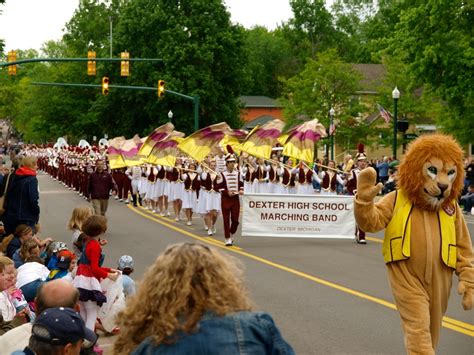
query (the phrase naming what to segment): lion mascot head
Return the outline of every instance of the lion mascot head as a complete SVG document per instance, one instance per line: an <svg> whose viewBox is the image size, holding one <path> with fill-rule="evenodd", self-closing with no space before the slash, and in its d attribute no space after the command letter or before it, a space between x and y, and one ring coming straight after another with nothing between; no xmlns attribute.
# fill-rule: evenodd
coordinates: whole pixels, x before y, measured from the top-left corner
<svg viewBox="0 0 474 355"><path fill-rule="evenodd" d="M448 208L459 195L463 187L464 176L463 157L464 153L459 144L450 136L442 134L434 134L420 136L410 144L407 151L403 157L399 166L397 185L400 189L404 190L410 200L416 205L424 209L434 211L444 208Z"/></svg>

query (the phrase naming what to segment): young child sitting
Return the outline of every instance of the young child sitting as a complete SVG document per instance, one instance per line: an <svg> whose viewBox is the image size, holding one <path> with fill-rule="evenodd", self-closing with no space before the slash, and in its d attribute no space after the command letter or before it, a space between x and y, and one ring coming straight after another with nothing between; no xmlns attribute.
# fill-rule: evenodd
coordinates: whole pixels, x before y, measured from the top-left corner
<svg viewBox="0 0 474 355"><path fill-rule="evenodd" d="M40 257L40 253L41 253L39 244L37 243L36 239L32 238L25 241L17 251L13 254L12 259L14 262L16 270L17 269L24 264L29 257L34 256Z"/></svg>
<svg viewBox="0 0 474 355"><path fill-rule="evenodd" d="M16 280L16 270L13 261L9 258L4 256L0 256L0 269L2 269L2 275L0 278L0 309L2 317L4 321L12 321L19 314L26 319L29 320L31 316L27 303L20 289L15 286Z"/></svg>
<svg viewBox="0 0 474 355"><path fill-rule="evenodd" d="M56 267L57 259L58 261L57 255L61 250L65 250L68 249L66 244L62 242L56 241L51 242L46 249L44 257L45 261L45 265L51 270L55 269Z"/></svg>
<svg viewBox="0 0 474 355"><path fill-rule="evenodd" d="M135 284L134 280L129 276L134 270L134 261L132 257L128 255L124 255L120 257L118 264L118 270L122 271L123 288L125 297L131 296L136 292Z"/></svg>
<svg viewBox="0 0 474 355"><path fill-rule="evenodd" d="M25 298L28 302L33 302L36 296L37 291L41 284L44 283L50 271L44 264L44 261L40 258L36 256L30 256L23 265L20 266L17 270L17 279L16 286L21 289Z"/></svg>
<svg viewBox="0 0 474 355"><path fill-rule="evenodd" d="M52 269L48 276L46 281L50 281L56 279L62 278L71 282L73 281L72 273L77 263L75 254L69 250L65 249L67 250L62 250L57 253L57 257L56 268Z"/></svg>
<svg viewBox="0 0 474 355"><path fill-rule="evenodd" d="M8 257L0 256L0 336L6 332L29 321L26 310L20 312L16 312L16 310L8 295L8 292L6 288L7 274L3 271L5 271L5 263L2 261L7 261Z"/></svg>

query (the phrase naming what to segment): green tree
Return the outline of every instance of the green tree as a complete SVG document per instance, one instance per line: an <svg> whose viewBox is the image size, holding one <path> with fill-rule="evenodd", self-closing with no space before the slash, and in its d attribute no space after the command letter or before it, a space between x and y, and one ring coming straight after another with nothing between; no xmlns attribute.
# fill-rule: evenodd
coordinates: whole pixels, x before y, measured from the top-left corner
<svg viewBox="0 0 474 355"><path fill-rule="evenodd" d="M424 82L448 104L446 108L450 114L448 118L440 118L439 122L445 130L456 135L458 139L465 143L471 142L474 129L474 85L472 81L474 74L474 29L472 25L474 21L474 5L470 2L459 0L447 0L439 1L429 0L417 2L402 12L390 48L393 53L409 64L410 70L418 80Z"/></svg>
<svg viewBox="0 0 474 355"><path fill-rule="evenodd" d="M326 8L324 0L290 0L290 5L292 9L294 17L288 21L289 28L293 30L292 34L295 41L293 43L298 46L304 57L315 58L318 52L328 48L333 43L334 35L334 29L332 25L332 16Z"/></svg>
<svg viewBox="0 0 474 355"><path fill-rule="evenodd" d="M276 32L269 31L263 27L256 27L246 31L246 35L244 49L246 56L245 74L246 78L243 90L243 95L262 95L274 98L280 96L281 88L279 80L279 76L285 75L286 68L288 67L288 60L291 60L292 56L290 47L285 39Z"/></svg>
<svg viewBox="0 0 474 355"><path fill-rule="evenodd" d="M443 105L437 96L425 85L414 78L408 65L404 63L398 58L387 56L383 56L382 63L385 68L385 73L382 84L377 88L378 95L368 101L368 109L376 113L377 108L376 104L380 104L387 110L393 112L393 103L392 92L396 86L400 92L400 98L397 103L398 111L397 119L407 119L411 125L421 124L432 123L434 118L438 118L443 110ZM390 121L391 128L382 127L383 120L381 119L373 123L377 128L379 135L378 143L390 146L393 141L393 128L394 120ZM400 138L400 144L404 141Z"/></svg>
<svg viewBox="0 0 474 355"><path fill-rule="evenodd" d="M9 76L6 69L0 71L0 117L9 119L14 123L15 120L21 112L23 107L21 103L22 96L24 95L26 89L25 84L34 69L35 65L29 66L24 65L19 68L16 76ZM38 57L38 52L34 50L17 50L17 58L31 58Z"/></svg>
<svg viewBox="0 0 474 355"><path fill-rule="evenodd" d="M0 53L3 52L4 42L4 40L0 38ZM5 3L5 0L0 0L0 5ZM0 17L2 13L2 12L1 8L0 11Z"/></svg>
<svg viewBox="0 0 474 355"><path fill-rule="evenodd" d="M359 137L367 137L371 128L360 124L357 118L362 108L355 93L359 90L359 84L361 76L350 64L343 62L337 54L335 49L320 53L315 60L309 60L302 72L284 82L285 94L280 100L284 107L284 114L287 120L287 128L300 122L299 117L316 118L327 128L329 127L329 112L332 106L335 110L335 118L338 128L337 134L348 148L355 146Z"/></svg>
<svg viewBox="0 0 474 355"><path fill-rule="evenodd" d="M371 63L372 59L370 54L367 50L368 42L374 34L373 29L369 29L367 24L372 18L377 11L377 7L374 1L370 0L337 0L332 3L331 10L335 31L335 45L338 50L338 52L345 61L356 63Z"/></svg>
<svg viewBox="0 0 474 355"><path fill-rule="evenodd" d="M158 79L165 79L167 89L193 96L198 94L201 98L200 117L202 126L222 121L226 121L233 126L239 126L239 108L237 99L241 92L244 60L243 52L244 32L242 28L231 24L230 16L221 0L192 0L184 2L168 1L136 0L130 2L123 8L115 37L118 48L128 49L133 57L160 57L163 61L163 65L159 66L149 63L133 64L128 82L150 86L156 86ZM172 110L174 114L174 122L178 129L190 133L193 129L193 107L191 102L166 94L164 99L159 101L149 93L121 94L111 96L110 103L118 115L129 116L135 127L150 129L167 120L167 111ZM131 105L135 111L129 110Z"/></svg>

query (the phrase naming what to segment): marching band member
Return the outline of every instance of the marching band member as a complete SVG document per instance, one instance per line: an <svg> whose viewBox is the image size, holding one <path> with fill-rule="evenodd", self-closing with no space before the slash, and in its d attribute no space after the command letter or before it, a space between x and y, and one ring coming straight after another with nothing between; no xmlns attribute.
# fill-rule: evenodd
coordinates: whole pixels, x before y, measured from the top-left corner
<svg viewBox="0 0 474 355"><path fill-rule="evenodd" d="M168 210L169 202L173 202L170 200L171 194L171 186L172 172L172 168L168 166L166 166L165 168L164 166L165 172L165 177L163 181L163 196L164 206L163 215L161 216L165 216L169 217L171 215L169 211Z"/></svg>
<svg viewBox="0 0 474 355"><path fill-rule="evenodd" d="M284 194L295 194L295 178L294 169L290 168L293 164L293 161L290 157L287 161L286 166L282 164L280 168L278 169L278 173L281 178L280 180L282 185L278 188L281 190L277 193Z"/></svg>
<svg viewBox="0 0 474 355"><path fill-rule="evenodd" d="M278 165L276 162L272 162L270 166L269 165L268 176L269 181L268 184L268 193L274 194L275 193L280 193L279 185L280 186L281 186L280 181L280 176L278 173Z"/></svg>
<svg viewBox="0 0 474 355"><path fill-rule="evenodd" d="M348 154L344 157L343 172L347 174L351 172L354 165L354 162L351 155L349 154Z"/></svg>
<svg viewBox="0 0 474 355"><path fill-rule="evenodd" d="M125 177L126 178L123 173L123 169L122 168L118 168L116 169L112 169L111 173L114 180L116 184L118 189L118 193L115 197L115 199L120 201L121 203L123 200L123 190L124 182L123 178Z"/></svg>
<svg viewBox="0 0 474 355"><path fill-rule="evenodd" d="M293 169L293 174L295 175L295 179L297 183L296 186L296 191L295 193L300 195L303 194L314 194L314 190L312 185L313 173L312 169L308 168L308 166L301 161L298 167Z"/></svg>
<svg viewBox="0 0 474 355"><path fill-rule="evenodd" d="M183 203L182 207L185 212L187 220L186 224L189 226L192 225L192 218L193 212L197 212L197 194L199 190L200 186L199 176L197 172L195 163L191 162L188 166L188 170L183 174L184 186Z"/></svg>
<svg viewBox="0 0 474 355"><path fill-rule="evenodd" d="M156 187L156 183L158 171L155 166L149 165L148 165L145 173L147 180L147 187L145 195L145 198L146 208L149 209L154 213L156 213L156 195L157 191Z"/></svg>
<svg viewBox="0 0 474 355"><path fill-rule="evenodd" d="M209 162L209 168L204 167L201 176L201 186L198 209L200 214L204 216L205 229L208 231L208 235L211 236L216 233L216 229L215 225L218 215L221 211L221 194L219 193L218 184L219 174L215 171L216 167L216 162L214 159Z"/></svg>
<svg viewBox="0 0 474 355"><path fill-rule="evenodd" d="M180 158L176 159L175 167L173 167L171 171L170 186L170 192L168 196L168 201L173 202L173 207L175 215L175 221L180 221L180 214L182 207L182 202L184 190L184 185L182 177L182 162Z"/></svg>
<svg viewBox="0 0 474 355"><path fill-rule="evenodd" d="M166 166L157 165L157 171L158 169L157 178L157 183L156 181L157 188L156 195L158 199L157 203L160 216L166 216L164 215L168 213L168 197L165 193L166 170Z"/></svg>
<svg viewBox="0 0 474 355"><path fill-rule="evenodd" d="M226 168L226 163L225 158L224 151L221 149L219 154L215 154L216 169L215 171L219 173L225 170Z"/></svg>
<svg viewBox="0 0 474 355"><path fill-rule="evenodd" d="M335 171L331 169L327 169L326 171L322 171L318 174L314 174L313 177L321 186L321 195L337 195L337 183L344 185L345 183L343 179ZM328 167L335 169L335 163L332 159L328 163Z"/></svg>
<svg viewBox="0 0 474 355"><path fill-rule="evenodd" d="M233 246L233 236L236 232L239 224L240 204L239 194L243 194L243 183L241 179L240 173L235 167L236 160L233 154L229 153L226 157L226 170L221 173L218 180L219 186L219 190L221 193L221 207L224 225L225 243L226 246Z"/></svg>
<svg viewBox="0 0 474 355"><path fill-rule="evenodd" d="M253 184L254 182L254 193L268 193L268 173L269 167L265 165L265 161L261 158L257 158L257 164L254 173Z"/></svg>
<svg viewBox="0 0 474 355"><path fill-rule="evenodd" d="M241 168L242 175L244 183L244 193L246 194L250 194L255 192L254 189L253 179L254 177L255 169L251 161L250 162L250 157L246 157L243 161Z"/></svg>
<svg viewBox="0 0 474 355"><path fill-rule="evenodd" d="M137 202L139 190L138 189L142 174L142 169L138 166L135 166L127 168L126 173L126 174L128 178L131 182L132 194L133 206L137 208Z"/></svg>
<svg viewBox="0 0 474 355"><path fill-rule="evenodd" d="M359 149L359 154L358 152L356 156L357 166L348 174L346 184L347 190L350 195L355 195L357 186L357 178L359 174L363 169L367 168L367 157L365 153ZM365 236L365 232L363 231L356 225L355 235L355 239L358 244L366 244Z"/></svg>
<svg viewBox="0 0 474 355"><path fill-rule="evenodd" d="M149 184L146 175L146 168L145 166L141 166L141 176L139 180L138 186L139 204L142 205L142 201L144 200L147 189Z"/></svg>

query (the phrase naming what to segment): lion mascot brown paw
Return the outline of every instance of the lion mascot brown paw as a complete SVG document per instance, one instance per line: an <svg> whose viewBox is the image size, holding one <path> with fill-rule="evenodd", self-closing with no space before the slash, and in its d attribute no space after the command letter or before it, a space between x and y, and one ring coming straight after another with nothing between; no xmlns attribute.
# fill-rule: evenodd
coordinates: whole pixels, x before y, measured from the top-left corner
<svg viewBox="0 0 474 355"><path fill-rule="evenodd" d="M354 212L356 220L361 229L368 232L375 232L386 229L382 248L394 299L400 314L405 338L406 349L409 354L433 354L438 343L443 316L446 312L450 291L452 287L452 275L454 271L459 279L458 291L463 297L462 305L467 311L472 309L474 294L474 270L471 238L457 200L463 185L463 151L457 142L449 136L440 134L422 136L411 143L398 168L397 190L388 194L375 204L374 199L380 189L376 184L376 174L372 168L365 169L359 174Z"/></svg>

